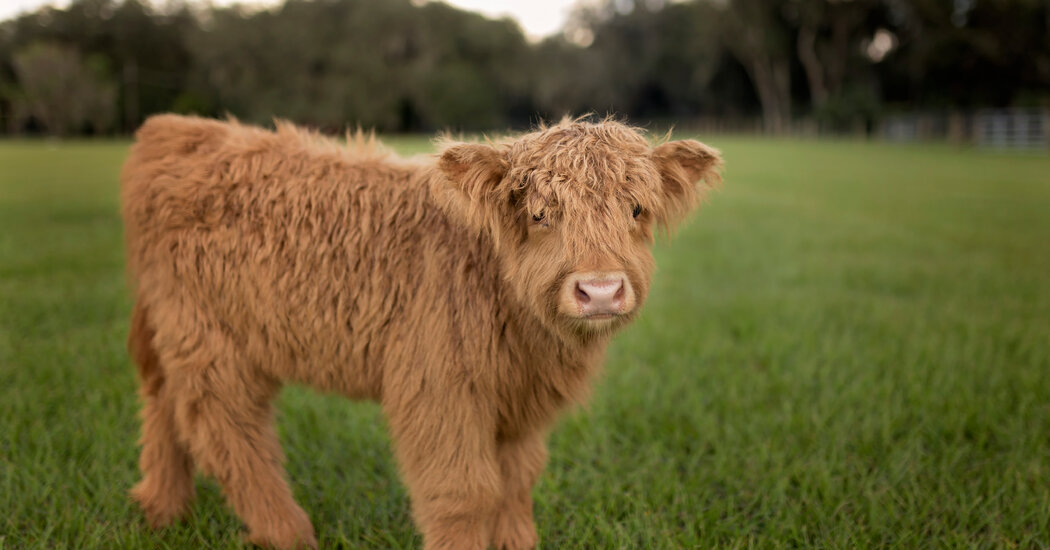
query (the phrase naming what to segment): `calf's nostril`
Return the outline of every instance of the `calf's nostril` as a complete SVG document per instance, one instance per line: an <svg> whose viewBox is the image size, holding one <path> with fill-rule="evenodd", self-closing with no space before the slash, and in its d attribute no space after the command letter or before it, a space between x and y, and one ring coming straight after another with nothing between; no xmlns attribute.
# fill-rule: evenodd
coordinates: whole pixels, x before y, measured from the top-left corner
<svg viewBox="0 0 1050 550"><path fill-rule="evenodd" d="M622 302L624 300L626 291L625 290L625 286L621 279L618 283L618 287L614 295L613 299L618 302Z"/></svg>
<svg viewBox="0 0 1050 550"><path fill-rule="evenodd" d="M579 283L576 283L575 294L577 301L585 304L590 302L590 296L581 288Z"/></svg>

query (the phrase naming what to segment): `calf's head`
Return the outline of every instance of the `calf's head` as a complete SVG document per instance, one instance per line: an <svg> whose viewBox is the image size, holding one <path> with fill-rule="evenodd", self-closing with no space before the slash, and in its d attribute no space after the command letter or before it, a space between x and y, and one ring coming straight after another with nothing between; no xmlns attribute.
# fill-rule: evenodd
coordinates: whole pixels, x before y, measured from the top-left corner
<svg viewBox="0 0 1050 550"><path fill-rule="evenodd" d="M694 140L669 141L653 146L641 131L614 121L593 122L566 120L511 140L483 144L447 143L437 163L441 174L432 181L433 195L450 216L466 226L489 236L501 261L504 277L519 301L548 327L563 335L580 337L608 333L631 320L646 298L654 266L650 248L657 228L669 230L698 204L705 191L719 181L720 156L716 150Z"/></svg>

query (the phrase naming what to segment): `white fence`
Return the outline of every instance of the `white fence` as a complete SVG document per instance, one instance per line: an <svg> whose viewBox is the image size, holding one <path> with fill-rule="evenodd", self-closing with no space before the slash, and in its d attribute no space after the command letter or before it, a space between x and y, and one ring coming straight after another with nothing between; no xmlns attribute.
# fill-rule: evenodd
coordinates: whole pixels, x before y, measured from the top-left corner
<svg viewBox="0 0 1050 550"><path fill-rule="evenodd" d="M904 141L946 140L956 143L967 143L982 147L1002 149L1045 150L1050 146L1050 109L985 109L970 113L937 114L933 113L917 113L887 116L881 121L879 134L888 141Z"/></svg>
<svg viewBox="0 0 1050 550"><path fill-rule="evenodd" d="M975 115L973 132L976 144L986 147L1001 148L1046 149L1050 138L1050 112L1045 110L1027 109L1013 109L1009 110L981 110Z"/></svg>

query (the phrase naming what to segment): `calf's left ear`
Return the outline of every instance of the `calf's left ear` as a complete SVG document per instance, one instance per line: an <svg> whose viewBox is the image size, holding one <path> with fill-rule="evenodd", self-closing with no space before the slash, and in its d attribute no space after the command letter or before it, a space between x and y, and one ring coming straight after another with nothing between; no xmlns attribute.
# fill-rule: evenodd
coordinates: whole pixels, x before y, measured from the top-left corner
<svg viewBox="0 0 1050 550"><path fill-rule="evenodd" d="M683 218L696 207L707 191L721 183L721 169L723 162L719 151L695 140L680 140L666 142L655 147L651 154L661 178L662 211L658 216L660 222L666 227L671 227Z"/></svg>
<svg viewBox="0 0 1050 550"><path fill-rule="evenodd" d="M431 187L434 197L449 216L470 228L480 231L486 230L497 231L501 219L497 207L503 200L500 184L508 167L503 155L497 148L485 144L453 143L446 146L439 156L437 166L443 177L434 178Z"/></svg>

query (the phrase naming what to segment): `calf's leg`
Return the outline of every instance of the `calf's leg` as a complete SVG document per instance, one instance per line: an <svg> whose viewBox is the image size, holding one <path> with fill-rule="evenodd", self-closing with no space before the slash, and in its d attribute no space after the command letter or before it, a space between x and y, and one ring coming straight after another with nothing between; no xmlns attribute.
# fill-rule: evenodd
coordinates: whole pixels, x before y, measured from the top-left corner
<svg viewBox="0 0 1050 550"><path fill-rule="evenodd" d="M149 324L145 307L137 303L132 316L128 345L140 373L141 393L143 399L141 449L139 463L143 478L131 491L132 498L140 505L150 525L156 529L169 525L185 514L194 497L193 464L187 449L178 439L174 416L174 403L165 385L164 374L157 355L152 346L153 331Z"/></svg>
<svg viewBox="0 0 1050 550"><path fill-rule="evenodd" d="M188 443L190 452L201 469L218 480L228 502L249 529L247 541L265 547L284 549L316 547L314 531L308 516L295 502L282 469L283 456L275 430L270 402L280 386L277 382L262 375L240 360L232 347L226 345L222 336L203 337L193 351L177 355L182 363L170 379L176 389L176 420L180 434Z"/></svg>
<svg viewBox="0 0 1050 550"><path fill-rule="evenodd" d="M168 526L183 516L187 511L195 496L193 481L193 463L186 448L178 442L174 419L174 403L163 391L156 395L147 395L143 411L143 421L139 465L144 477L131 491L131 495L141 507L150 525L155 528Z"/></svg>
<svg viewBox="0 0 1050 550"><path fill-rule="evenodd" d="M393 437L396 455L412 500L413 514L423 537L425 550L484 550L489 546L495 513L501 497L501 482L496 454L494 419L488 412L475 407L469 391L433 388L421 395L395 397L402 401L395 405L385 403Z"/></svg>
<svg viewBox="0 0 1050 550"><path fill-rule="evenodd" d="M542 432L538 431L498 443L498 454L503 487L502 499L496 514L492 537L492 546L498 550L522 550L534 548L538 541L533 518L532 490L547 461L547 452Z"/></svg>

